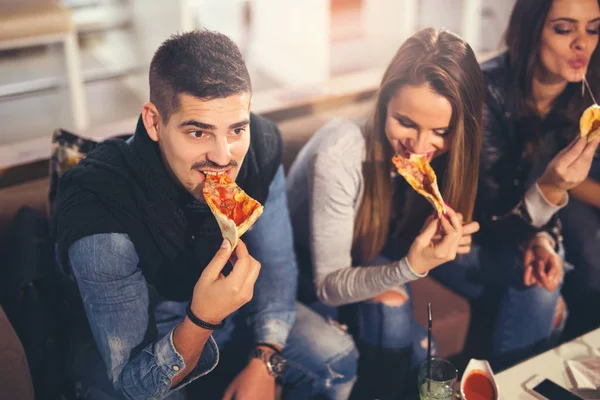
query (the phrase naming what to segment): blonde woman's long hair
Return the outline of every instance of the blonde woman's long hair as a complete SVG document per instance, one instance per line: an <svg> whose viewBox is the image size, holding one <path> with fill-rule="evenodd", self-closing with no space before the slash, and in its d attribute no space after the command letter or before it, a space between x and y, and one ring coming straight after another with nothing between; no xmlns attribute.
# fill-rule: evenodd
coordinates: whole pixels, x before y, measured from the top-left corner
<svg viewBox="0 0 600 400"><path fill-rule="evenodd" d="M463 214L465 221L471 221L477 190L483 104L483 77L474 53L469 45L459 37L447 31L428 28L420 31L404 42L395 55L383 76L377 96L375 109L364 130L366 145L366 157L363 165L364 191L354 226L353 257L358 263L367 263L380 253L388 238L391 213L392 189L391 177L393 150L386 137L385 125L388 102L400 88L406 85L418 86L427 83L434 91L447 99L452 104L452 116L448 136L450 144L443 182L442 194L453 209Z"/></svg>

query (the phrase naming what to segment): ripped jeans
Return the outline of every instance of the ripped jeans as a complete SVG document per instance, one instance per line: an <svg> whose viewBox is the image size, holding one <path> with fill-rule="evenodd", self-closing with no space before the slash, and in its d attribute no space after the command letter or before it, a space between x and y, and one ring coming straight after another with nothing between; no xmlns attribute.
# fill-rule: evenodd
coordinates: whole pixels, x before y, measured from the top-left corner
<svg viewBox="0 0 600 400"><path fill-rule="evenodd" d="M474 245L469 253L462 256L431 271L430 275L452 290L467 298L480 312L484 311L486 315L492 315L493 320L491 332L491 352L488 358L494 370L501 370L547 349L552 345L551 340L554 335L558 336L564 327L564 320L553 330L553 321L560 292L560 288L552 292L537 286L526 287L523 282L524 268L517 252L513 249L501 247L496 248ZM565 272L569 271L570 266L565 265ZM558 254L564 254L561 248Z"/></svg>
<svg viewBox="0 0 600 400"><path fill-rule="evenodd" d="M342 330L328 323L323 317L297 302L296 319L282 353L287 360L287 368L283 376L284 395L286 399L309 399L315 396L335 400L344 400L348 398L356 379L358 358L358 353L350 336ZM252 334L246 323L246 315L239 311L229 317L223 330L214 331L213 336L219 348L219 363L216 369L207 375L199 378L187 387L191 398L220 398L229 383L246 366L253 341ZM74 369L81 398L93 400L114 400L124 398L114 390L108 378L104 364L97 349L92 345L81 346L75 361ZM167 301L159 304L155 311L158 333L163 334L167 332L184 317L186 304ZM183 400L182 393L174 391L167 400Z"/></svg>
<svg viewBox="0 0 600 400"><path fill-rule="evenodd" d="M302 299L314 310L327 318L333 326L338 320L346 324L354 339L360 352L359 376L352 395L355 399L369 398L390 399L405 398L404 393L417 379L412 376L427 356L427 331L414 319L410 285L399 286L397 291L405 295L407 301L400 305L390 305L376 301L364 301L339 307L329 306L319 301L315 296L311 297L311 286L306 279L299 280ZM434 341L432 351L436 353Z"/></svg>
<svg viewBox="0 0 600 400"><path fill-rule="evenodd" d="M312 309L326 318L330 321L340 321L348 325L356 343L386 350L411 349L411 368L416 368L427 358L427 347L426 343L427 331L414 318L410 284L400 285L397 291L405 295L407 301L398 307L374 301L364 301L340 307L329 306L323 303L316 298L314 287L306 276L301 276L299 283L300 298ZM369 265L382 265L392 262L383 255L378 255ZM432 349L435 353L435 342Z"/></svg>
<svg viewBox="0 0 600 400"><path fill-rule="evenodd" d="M399 306L388 305L380 302L366 301L347 306L345 313L347 322L352 326L351 330L355 339L359 343L364 343L377 348L393 350L411 348L411 368L416 368L427 358L427 346L426 342L427 330L414 320L410 285L404 285L408 299L405 303ZM435 343L433 350L435 352Z"/></svg>
<svg viewBox="0 0 600 400"><path fill-rule="evenodd" d="M287 343L282 352L287 361L287 368L283 375L284 395L285 399L309 399L317 395L321 398L340 400L349 398L357 373L358 353L350 336L341 329L328 323L324 318L301 303L297 303L296 320L289 334ZM252 344L247 336L248 330L237 330L229 321L225 329L213 332L213 336L222 352L222 362L232 366L242 366L246 364L249 351L240 351L240 347ZM246 339L240 336L245 333Z"/></svg>

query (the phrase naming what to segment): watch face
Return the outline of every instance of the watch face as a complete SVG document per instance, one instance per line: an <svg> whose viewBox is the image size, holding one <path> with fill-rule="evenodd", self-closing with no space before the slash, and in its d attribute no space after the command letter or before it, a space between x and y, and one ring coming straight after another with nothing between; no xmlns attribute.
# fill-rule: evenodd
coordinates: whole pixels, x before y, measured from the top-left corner
<svg viewBox="0 0 600 400"><path fill-rule="evenodd" d="M270 362L272 367L273 372L278 376L281 376L285 370L286 365L286 361L284 357L277 353L273 353L270 358Z"/></svg>

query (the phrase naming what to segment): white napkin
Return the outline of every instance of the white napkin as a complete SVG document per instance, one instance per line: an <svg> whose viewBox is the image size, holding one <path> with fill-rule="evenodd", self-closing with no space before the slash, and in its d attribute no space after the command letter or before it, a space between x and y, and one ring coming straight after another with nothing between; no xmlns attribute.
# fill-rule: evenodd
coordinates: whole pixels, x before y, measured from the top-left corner
<svg viewBox="0 0 600 400"><path fill-rule="evenodd" d="M579 389L600 390L600 356L591 356L589 357L579 358L575 360L567 360L566 363L575 381L576 387Z"/></svg>

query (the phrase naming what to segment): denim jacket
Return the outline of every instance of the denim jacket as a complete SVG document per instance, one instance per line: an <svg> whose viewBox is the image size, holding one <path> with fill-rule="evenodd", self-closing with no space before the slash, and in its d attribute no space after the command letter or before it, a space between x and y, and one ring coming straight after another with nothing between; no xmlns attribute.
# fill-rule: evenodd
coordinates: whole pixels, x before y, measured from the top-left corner
<svg viewBox="0 0 600 400"><path fill-rule="evenodd" d="M160 399L169 395L173 378L185 368L184 360L173 345L173 328L184 318L186 304L162 300L147 283L142 274L136 250L126 234L108 233L84 237L73 244L68 251L71 272L79 288L89 324L97 346L106 366L108 375L116 390L131 399ZM295 317L297 270L282 167L280 167L270 185L269 196L264 206L264 212L252 229L243 236L251 255L261 262L262 270L255 286L253 301L242 307L256 342L269 342L284 347ZM197 378L210 372L218 363L219 353L212 336L207 343L197 365L175 389L182 387ZM157 321L170 321L166 330Z"/></svg>

